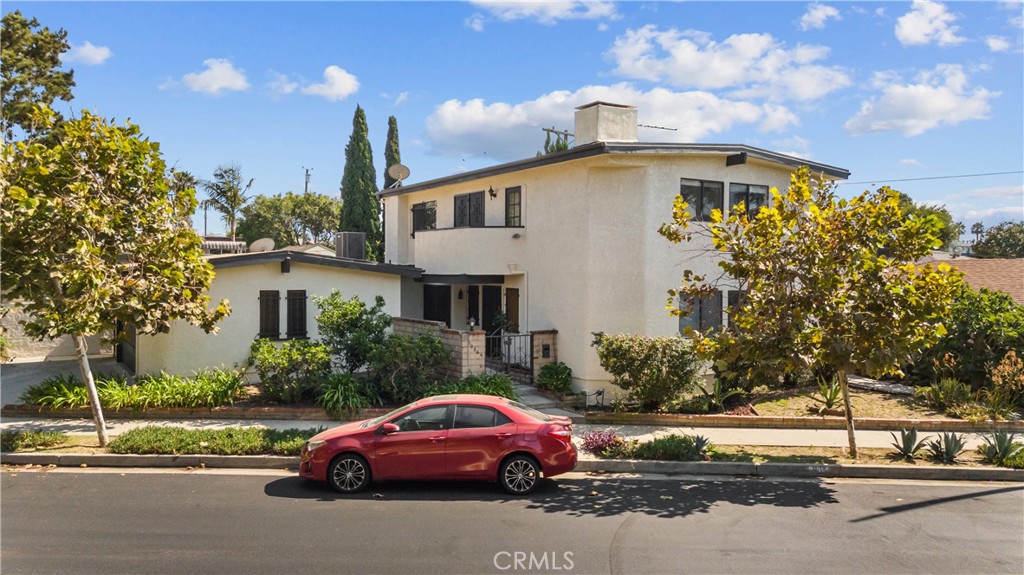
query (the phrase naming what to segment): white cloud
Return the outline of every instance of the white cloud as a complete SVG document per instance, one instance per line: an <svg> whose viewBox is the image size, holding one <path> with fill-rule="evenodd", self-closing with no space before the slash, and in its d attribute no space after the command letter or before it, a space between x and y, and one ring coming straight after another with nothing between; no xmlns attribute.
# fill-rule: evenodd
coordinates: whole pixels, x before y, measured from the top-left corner
<svg viewBox="0 0 1024 575"><path fill-rule="evenodd" d="M651 24L637 30L631 29L616 39L608 54L616 63L615 73L630 78L669 83L677 87L689 87L701 89L734 89L736 97L744 98L812 100L849 85L851 81L841 68L815 64L829 55L829 47L801 44L789 50L769 34L735 34L720 42L713 41L709 33L691 30L681 31L676 29L660 30Z"/></svg>
<svg viewBox="0 0 1024 575"><path fill-rule="evenodd" d="M464 23L468 27L473 30L477 32L482 32L484 29L484 17L480 14L474 14L474 15L466 19Z"/></svg>
<svg viewBox="0 0 1024 575"><path fill-rule="evenodd" d="M271 70L267 74L271 78L267 85L267 87L273 95L288 95L294 92L298 87L298 83L290 80L287 75Z"/></svg>
<svg viewBox="0 0 1024 575"><path fill-rule="evenodd" d="M495 102L487 103L480 99L462 101L453 99L437 106L426 122L426 133L434 152L442 155L487 157L499 161L514 160L530 157L542 146L544 126L572 130L574 107L598 100L638 106L639 122L673 128L678 131L657 131L656 142L693 142L729 129L737 125L756 125L763 130L778 130L793 124L798 120L783 107L724 99L705 91L675 92L662 88L642 92L627 82L608 86L595 85L583 87L575 91L554 91L534 99L518 103Z"/></svg>
<svg viewBox="0 0 1024 575"><path fill-rule="evenodd" d="M977 210L967 210L964 214L964 219L971 220L993 218L998 217L999 220L1019 220L1024 219L1024 206L1019 205L1013 206L1006 206Z"/></svg>
<svg viewBox="0 0 1024 575"><path fill-rule="evenodd" d="M1004 52L1010 49L1010 43L1006 38L998 36L988 36L985 41L991 52Z"/></svg>
<svg viewBox="0 0 1024 575"><path fill-rule="evenodd" d="M526 19L532 19L543 25L553 25L561 20L619 19L619 15L614 2L601 0L587 1L576 0L564 1L525 1L471 0L472 4L490 13L501 21L510 21ZM470 20L474 25L469 26L476 30L475 21ZM479 24L481 30L483 24L481 20Z"/></svg>
<svg viewBox="0 0 1024 575"><path fill-rule="evenodd" d="M211 95L219 95L223 90L232 91L246 91L250 86L246 78L244 70L236 69L229 60L213 58L204 60L205 70L197 73L188 73L183 76L182 81L190 90Z"/></svg>
<svg viewBox="0 0 1024 575"><path fill-rule="evenodd" d="M301 90L303 94L320 96L332 102L341 100L358 91L359 87L359 83L356 77L345 70L335 65L330 65L323 71L324 83L309 85Z"/></svg>
<svg viewBox="0 0 1024 575"><path fill-rule="evenodd" d="M914 83L904 84L895 73L889 72L876 73L874 86L881 91L881 96L875 99L862 102L860 111L844 124L844 129L850 134L861 134L871 132L898 131L908 136L914 136L943 125L954 125L969 120L987 119L990 109L989 100L999 96L1000 92L993 92L980 87L968 91L968 79L960 65L940 64L932 71L921 72Z"/></svg>
<svg viewBox="0 0 1024 575"><path fill-rule="evenodd" d="M915 167L921 167L921 163L917 159L913 158L904 158L899 160L898 164L902 166Z"/></svg>
<svg viewBox="0 0 1024 575"><path fill-rule="evenodd" d="M807 31L811 29L823 29L829 19L841 20L840 12L834 7L815 3L808 6L808 11L800 18L800 26L803 31Z"/></svg>
<svg viewBox="0 0 1024 575"><path fill-rule="evenodd" d="M82 44L71 48L67 53L61 56L61 60L68 63L77 62L87 65L99 65L103 63L112 56L112 52L108 47L93 45L91 42L87 41Z"/></svg>
<svg viewBox="0 0 1024 575"><path fill-rule="evenodd" d="M898 40L905 45L925 45L935 43L941 46L950 46L962 43L967 39L955 35L959 28L952 24L957 20L957 16L948 12L944 4L930 0L914 0L911 11L897 19L895 34Z"/></svg>
<svg viewBox="0 0 1024 575"><path fill-rule="evenodd" d="M1024 200L1024 185L1016 185L1014 186L1003 186L970 190L964 193L965 196L973 198L1016 198Z"/></svg>
<svg viewBox="0 0 1024 575"><path fill-rule="evenodd" d="M813 155L810 148L810 141L802 137L794 135L784 139L776 140L771 143L773 150L779 153L804 159L813 159Z"/></svg>
<svg viewBox="0 0 1024 575"><path fill-rule="evenodd" d="M410 94L408 91L404 91L399 93L397 97L395 98L394 105L399 105L408 100Z"/></svg>

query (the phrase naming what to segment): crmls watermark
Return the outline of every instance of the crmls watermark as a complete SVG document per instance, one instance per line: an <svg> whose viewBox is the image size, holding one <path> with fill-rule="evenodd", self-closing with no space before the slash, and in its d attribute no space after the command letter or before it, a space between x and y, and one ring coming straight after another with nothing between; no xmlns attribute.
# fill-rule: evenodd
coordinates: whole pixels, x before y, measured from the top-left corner
<svg viewBox="0 0 1024 575"><path fill-rule="evenodd" d="M513 552L501 551L494 555L493 563L496 568L502 571L571 571L575 566L573 559L573 552L565 552L560 555L556 552L546 552L540 553L517 551Z"/></svg>

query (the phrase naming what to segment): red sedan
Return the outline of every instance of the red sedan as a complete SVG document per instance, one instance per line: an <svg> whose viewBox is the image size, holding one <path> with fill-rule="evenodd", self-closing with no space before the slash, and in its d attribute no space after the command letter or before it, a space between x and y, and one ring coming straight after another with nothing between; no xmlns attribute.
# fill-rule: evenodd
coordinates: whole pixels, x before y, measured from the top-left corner
<svg viewBox="0 0 1024 575"><path fill-rule="evenodd" d="M572 422L566 417L550 416L505 398L483 395L443 395L422 399L378 418L346 424L320 433L310 439L301 451L300 476L317 481L326 481L340 493L355 493L365 488L371 481L441 479L497 480L507 492L517 495L529 493L536 487L540 476L550 477L571 471L577 463L577 453L572 443Z"/></svg>

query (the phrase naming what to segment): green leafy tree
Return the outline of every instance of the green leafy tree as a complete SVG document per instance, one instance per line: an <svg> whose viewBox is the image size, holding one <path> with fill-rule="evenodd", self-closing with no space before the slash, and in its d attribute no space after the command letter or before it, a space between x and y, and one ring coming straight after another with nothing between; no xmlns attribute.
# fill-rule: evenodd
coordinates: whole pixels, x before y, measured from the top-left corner
<svg viewBox="0 0 1024 575"><path fill-rule="evenodd" d="M357 296L345 300L339 290L335 290L327 297L313 297L319 311L316 321L322 342L328 347L340 367L352 374L366 366L373 351L383 345L386 337L386 330L391 324L391 316L383 311L385 300L380 296L376 296L374 305L370 307Z"/></svg>
<svg viewBox="0 0 1024 575"><path fill-rule="evenodd" d="M992 227L985 231L984 238L973 246L973 256L981 258L1019 258L1024 257L1024 221L1018 222L1011 222L1007 221Z"/></svg>
<svg viewBox="0 0 1024 575"><path fill-rule="evenodd" d="M948 249L953 242L958 240L965 230L964 225L960 222L954 221L953 217L944 206L935 206L914 203L910 197L898 192L899 206L905 217L909 218L924 219L930 217L934 217L938 223L938 227L935 233L936 237L940 240L942 249Z"/></svg>
<svg viewBox="0 0 1024 575"><path fill-rule="evenodd" d="M950 376L969 383L976 389L982 386L988 378L988 374L1010 350L1024 350L1024 306L1019 305L1006 293L984 289L975 291L965 285L954 298L948 318L945 322L947 333L916 357L910 371L913 378L927 382Z"/></svg>
<svg viewBox="0 0 1024 575"><path fill-rule="evenodd" d="M982 222L975 222L971 227L971 233L975 235L975 241L980 242L984 234L985 230L984 226Z"/></svg>
<svg viewBox="0 0 1024 575"><path fill-rule="evenodd" d="M547 131L543 148L543 154L538 153L538 156L542 155L546 155L558 152L569 150L568 136L562 133L556 132L556 138L552 142L551 135L554 130L552 126L551 131Z"/></svg>
<svg viewBox="0 0 1024 575"><path fill-rule="evenodd" d="M0 128L9 140L13 139L14 127L19 128L31 135L39 126L33 126L32 115L33 107L37 104L49 106L56 100L68 101L72 99L71 88L75 86L72 70L61 70L60 55L68 50L67 32L60 28L56 33L45 27L41 28L37 18L26 19L18 10L4 14L0 31L0 89L2 93L2 113L0 117Z"/></svg>
<svg viewBox="0 0 1024 575"><path fill-rule="evenodd" d="M340 230L345 231L362 232L366 234L366 242L368 259L380 260L382 244L379 202L376 196L377 190L371 148L368 137L368 131L365 113L361 107L357 106L353 120L353 130L345 150L346 160L341 185L341 192L343 202L340 217Z"/></svg>
<svg viewBox="0 0 1024 575"><path fill-rule="evenodd" d="M734 207L727 220L715 209L708 228L712 248L723 256L718 266L746 292L742 304L730 312L729 328L711 334L693 333L696 346L704 356L728 363L733 356L751 362L752 369L778 376L811 369L835 372L842 388L851 457L857 457L855 430L846 374L858 370L873 376L897 373L910 356L947 333L942 323L962 282L947 264L920 267L913 264L937 245L938 222L933 218L905 218L896 192L887 187L863 193L851 200L838 199L831 186L813 179L806 166L793 174L787 194L771 189L771 201L755 215L746 213L742 205ZM671 221L659 229L672 242L693 241L686 201L677 195ZM688 301L718 289L687 269L679 289L671 290L669 304L674 314L681 313L674 303L680 294Z"/></svg>
<svg viewBox="0 0 1024 575"><path fill-rule="evenodd" d="M241 218L237 226L237 235L249 244L261 238L268 237L273 239L276 246L301 245L316 243L331 246L340 211L340 203L337 199L312 192L302 194L288 193L271 196L258 196L241 210Z"/></svg>
<svg viewBox="0 0 1024 575"><path fill-rule="evenodd" d="M101 445L108 443L102 411L87 355L86 336L110 331L119 323L133 324L141 335L168 332L174 320L183 319L209 332L216 332L216 322L229 313L226 299L211 311L206 291L214 277L212 266L203 259L199 238L184 215L194 211L196 197L188 189L172 195L157 144L143 137L139 128L129 123L121 127L83 110L81 118L64 122L58 137L43 142L35 139L4 145L0 165L0 229L4 244L4 258L0 276L2 298L23 301L30 318L24 321L24 332L39 339L72 336L81 372L86 385ZM48 109L39 107L32 122L42 126L51 126L55 115Z"/></svg>
<svg viewBox="0 0 1024 575"><path fill-rule="evenodd" d="M243 179L240 166L233 164L229 165L218 166L214 172L212 180L203 182L203 187L207 194L207 198L203 202L204 206L209 207L220 213L227 226L232 240L236 238L236 223L243 207L252 199L245 194L252 187L253 179L249 180L248 185L242 186Z"/></svg>

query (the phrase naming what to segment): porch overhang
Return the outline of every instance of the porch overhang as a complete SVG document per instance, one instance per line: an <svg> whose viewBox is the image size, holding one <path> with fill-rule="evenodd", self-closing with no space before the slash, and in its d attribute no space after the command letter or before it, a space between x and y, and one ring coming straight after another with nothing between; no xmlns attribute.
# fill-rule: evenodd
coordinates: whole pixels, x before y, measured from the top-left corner
<svg viewBox="0 0 1024 575"><path fill-rule="evenodd" d="M494 284L504 284L504 275L460 274L424 274L414 280L417 282L430 284L457 285L467 284L471 285Z"/></svg>

